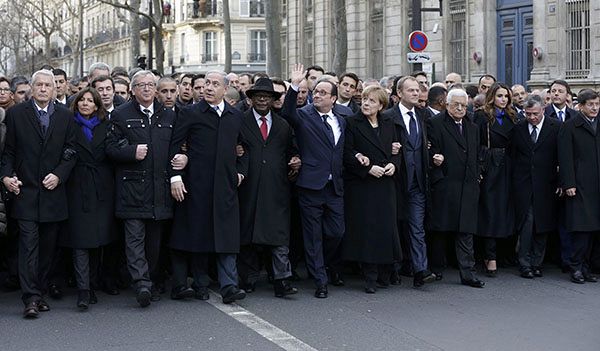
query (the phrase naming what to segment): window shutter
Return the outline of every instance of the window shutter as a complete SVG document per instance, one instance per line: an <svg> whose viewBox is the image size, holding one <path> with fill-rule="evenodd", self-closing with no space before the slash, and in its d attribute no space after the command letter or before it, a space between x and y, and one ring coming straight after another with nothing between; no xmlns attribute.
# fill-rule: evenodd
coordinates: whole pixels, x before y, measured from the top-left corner
<svg viewBox="0 0 600 351"><path fill-rule="evenodd" d="M250 15L250 0L240 0L239 7L239 9L240 17L249 17Z"/></svg>

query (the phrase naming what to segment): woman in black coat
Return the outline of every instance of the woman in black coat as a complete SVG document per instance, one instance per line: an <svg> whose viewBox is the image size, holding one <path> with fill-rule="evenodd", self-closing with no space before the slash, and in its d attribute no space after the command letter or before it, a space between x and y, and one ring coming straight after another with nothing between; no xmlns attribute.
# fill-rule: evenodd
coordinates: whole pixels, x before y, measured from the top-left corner
<svg viewBox="0 0 600 351"><path fill-rule="evenodd" d="M387 105L387 93L380 87L372 86L363 90L361 111L347 120L347 127L345 131L344 163L345 169L344 179L345 185L345 208L346 230L343 243L343 256L345 260L356 261L361 263L366 282L365 289L366 293L375 293L378 276L389 278L393 262L400 260L400 247L396 216L396 190L393 176L399 165L399 155L392 155L392 143L397 141L394 124L391 118L381 116L380 111Z"/></svg>
<svg viewBox="0 0 600 351"><path fill-rule="evenodd" d="M513 204L511 194L511 166L509 154L510 141L516 121L516 113L513 107L509 87L501 83L496 83L487 91L484 107L475 113L474 120L479 127L480 134L481 152L483 167L483 179L480 184L480 191L477 235L484 238L484 262L486 266L486 275L493 278L497 272L496 258L497 244L497 239L506 238L513 235L515 221Z"/></svg>
<svg viewBox="0 0 600 351"><path fill-rule="evenodd" d="M99 248L106 245L115 240L114 205L114 175L112 166L105 154L105 144L108 128L108 123L100 96L94 88L84 88L75 98L71 107L74 113L75 122L78 127L75 147L77 158L77 162L67 183L67 193L69 212L67 236L65 240L65 245L74 249L73 258L78 291L78 297L77 306L81 309L86 310L90 303L96 303L97 299L94 292L90 287L90 275L96 274L99 261Z"/></svg>

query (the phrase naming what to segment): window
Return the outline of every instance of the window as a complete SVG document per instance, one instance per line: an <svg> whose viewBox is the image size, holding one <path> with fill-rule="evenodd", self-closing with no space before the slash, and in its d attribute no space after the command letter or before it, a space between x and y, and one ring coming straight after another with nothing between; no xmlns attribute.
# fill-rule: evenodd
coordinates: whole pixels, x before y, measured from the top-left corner
<svg viewBox="0 0 600 351"><path fill-rule="evenodd" d="M450 43L451 61L450 63L451 71L463 75L466 73L466 66L467 62L466 55L466 0L452 0L449 2L450 26L451 31L450 36Z"/></svg>
<svg viewBox="0 0 600 351"><path fill-rule="evenodd" d="M302 55L302 59L305 65L313 65L314 38L313 23L313 0L303 0L304 6L303 28L304 28L302 39L303 46Z"/></svg>
<svg viewBox="0 0 600 351"><path fill-rule="evenodd" d="M284 29L281 32L281 60L282 74L285 76L282 78L287 78L287 74L286 73L288 70L288 55L287 44L288 46L287 37L287 33Z"/></svg>
<svg viewBox="0 0 600 351"><path fill-rule="evenodd" d="M185 63L187 54L186 53L186 37L185 33L181 33L180 40L180 49L181 53L180 58L180 64L181 64Z"/></svg>
<svg viewBox="0 0 600 351"><path fill-rule="evenodd" d="M566 0L566 10L567 22L566 34L567 58L566 78L573 79L578 79L587 78L590 72L590 17L589 0Z"/></svg>
<svg viewBox="0 0 600 351"><path fill-rule="evenodd" d="M248 55L248 61L251 62L258 62L256 61L262 62L266 61L266 57L267 37L265 31L260 31L256 30L250 32L250 52Z"/></svg>
<svg viewBox="0 0 600 351"><path fill-rule="evenodd" d="M265 6L264 4L266 0L240 0L240 17L265 17Z"/></svg>
<svg viewBox="0 0 600 351"><path fill-rule="evenodd" d="M204 32L204 54L202 60L203 63L208 62L213 62L218 60L217 49L216 45L217 43L217 32Z"/></svg>
<svg viewBox="0 0 600 351"><path fill-rule="evenodd" d="M370 54L369 61L370 65L369 70L370 76L378 78L383 76L383 35L384 31L383 24L383 1L380 0L370 2L371 6L370 9L369 46Z"/></svg>

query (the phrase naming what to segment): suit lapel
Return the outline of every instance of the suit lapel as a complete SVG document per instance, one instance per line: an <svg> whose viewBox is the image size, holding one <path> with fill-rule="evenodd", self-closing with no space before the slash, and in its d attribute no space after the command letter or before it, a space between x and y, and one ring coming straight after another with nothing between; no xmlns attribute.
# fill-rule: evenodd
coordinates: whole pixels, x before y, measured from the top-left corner
<svg viewBox="0 0 600 351"><path fill-rule="evenodd" d="M53 108L53 110L51 114L49 114L49 125L44 137L44 146L46 143L48 139L49 141L50 136L51 136L56 123L57 112L55 108ZM51 108L49 107L48 107L49 109Z"/></svg>
<svg viewBox="0 0 600 351"><path fill-rule="evenodd" d="M361 113L358 118L357 128L360 133L371 143L385 154L385 150L383 148L381 144L381 140L377 136L375 132L371 126L368 120ZM385 128L382 128L382 122L380 119L379 123L380 133Z"/></svg>
<svg viewBox="0 0 600 351"><path fill-rule="evenodd" d="M458 128L455 121L450 116L446 115L445 117L444 115L444 125L445 127L448 131L463 148L467 147L465 146L466 141L465 137L459 133ZM463 128L463 133L465 133L465 124L466 124L463 120L462 124Z"/></svg>
<svg viewBox="0 0 600 351"><path fill-rule="evenodd" d="M265 142L263 138L255 118L251 109L246 113L244 122L256 139L263 143Z"/></svg>
<svg viewBox="0 0 600 351"><path fill-rule="evenodd" d="M280 133L282 129L281 126L282 126L281 122L278 117L277 119L273 112L271 112L271 117L272 121L271 128L269 131L268 136L266 142L267 144Z"/></svg>
<svg viewBox="0 0 600 351"><path fill-rule="evenodd" d="M543 125L540 131L534 148L537 149L549 135L550 133L549 129L553 123L554 121L549 120L545 120ZM527 123L526 126L527 126L529 125ZM528 127L527 128L526 130L528 131Z"/></svg>
<svg viewBox="0 0 600 351"><path fill-rule="evenodd" d="M44 135L42 133L41 126L37 114L32 105L33 104L28 104L27 107L29 113L26 115L28 115L27 119L29 120L32 125L33 129L37 132L40 138L44 139Z"/></svg>
<svg viewBox="0 0 600 351"><path fill-rule="evenodd" d="M313 117L315 120L316 125L321 131L321 135L324 140L333 148L335 147L334 143L329 139L327 128L324 124L324 122L316 108L313 107L312 110Z"/></svg>

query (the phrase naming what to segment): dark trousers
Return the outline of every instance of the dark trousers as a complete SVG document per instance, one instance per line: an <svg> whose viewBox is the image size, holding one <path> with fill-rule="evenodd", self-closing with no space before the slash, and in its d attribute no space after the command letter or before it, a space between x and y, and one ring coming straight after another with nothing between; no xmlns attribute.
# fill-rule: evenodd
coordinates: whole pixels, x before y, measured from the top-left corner
<svg viewBox="0 0 600 351"><path fill-rule="evenodd" d="M379 279L386 283L389 283L389 278L394 265L390 264L378 264L366 263L362 262L361 265L366 284L368 285L375 285L376 281Z"/></svg>
<svg viewBox="0 0 600 351"><path fill-rule="evenodd" d="M431 236L430 248L431 250L431 267L434 272L442 272L446 266L446 241L448 237L453 237L455 245L455 251L461 278L465 280L470 280L474 278L473 272L472 270L475 264L473 244L473 235L466 233L440 232L433 232Z"/></svg>
<svg viewBox="0 0 600 351"><path fill-rule="evenodd" d="M124 224L126 253L128 268L132 278L133 283L136 289L143 287L152 288L153 282L157 279L156 274L158 267L162 235L166 228L167 221L159 221L148 219L125 219Z"/></svg>
<svg viewBox="0 0 600 351"><path fill-rule="evenodd" d="M6 260L6 264L7 268L8 278L12 280L18 280L19 278L18 270L19 264L18 257L19 243L18 226L19 228L18 222L15 218L7 217L7 235L5 243L6 245ZM10 213L7 205L6 213ZM5 202L7 204L10 202Z"/></svg>
<svg viewBox="0 0 600 351"><path fill-rule="evenodd" d="M90 282L98 281L98 277L100 261L100 249L73 249L73 257L74 271L78 290L89 290L95 288Z"/></svg>
<svg viewBox="0 0 600 351"><path fill-rule="evenodd" d="M59 222L43 223L25 220L19 220L19 255L18 259L19 265L19 275L22 293L22 299L25 304L34 301L40 300L47 286L48 280L48 275L57 243Z"/></svg>
<svg viewBox="0 0 600 351"><path fill-rule="evenodd" d="M410 272L414 273L412 262L411 245L410 236L408 228L408 221L398 221L398 225L402 257L401 261L394 263L394 270L398 272L402 271L405 272Z"/></svg>
<svg viewBox="0 0 600 351"><path fill-rule="evenodd" d="M483 238L484 250L484 259L487 260L496 260L497 254L497 238L485 237Z"/></svg>
<svg viewBox="0 0 600 351"><path fill-rule="evenodd" d="M414 273L424 271L428 268L427 253L427 249L425 239L424 220L425 214L426 196L420 189L417 182L413 182L408 193L408 214L407 218L410 247L410 251Z"/></svg>
<svg viewBox="0 0 600 351"><path fill-rule="evenodd" d="M259 278L262 265L262 254L267 252L270 256L269 262L272 270L273 278L277 280L289 278L291 275L291 266L289 258L289 250L287 246L250 245L241 245L237 260L239 276L241 281L247 284L253 284L257 282Z"/></svg>
<svg viewBox="0 0 600 351"><path fill-rule="evenodd" d="M289 255L289 259L291 264L292 270L295 271L298 265L304 258L304 248L302 231L300 211L297 194L293 194L291 200L291 215L290 232Z"/></svg>
<svg viewBox="0 0 600 351"><path fill-rule="evenodd" d="M589 272L589 260L592 247L593 239L598 236L599 232L572 232L571 234L572 254L570 260L570 264L572 271L580 271L586 274L590 273Z"/></svg>
<svg viewBox="0 0 600 351"><path fill-rule="evenodd" d="M333 271L339 270L341 260L340 253L340 246L345 228L344 223L343 197L336 194L332 182L328 182L322 190L312 190L298 187L299 203L301 211L306 264L308 272L314 277L317 286L327 285L328 280L326 267Z"/></svg>
<svg viewBox="0 0 600 351"><path fill-rule="evenodd" d="M206 253L195 253L176 250L172 250L171 261L173 272L172 278L173 282L173 287L187 286L187 278L190 272L194 280L193 287L208 287L210 280L208 274L208 261L212 254ZM238 286L238 277L236 263L236 254L222 253L216 254L217 270L221 294L225 294L230 288Z"/></svg>
<svg viewBox="0 0 600 351"><path fill-rule="evenodd" d="M527 214L519 229L519 243L518 258L521 269L536 267L541 267L544 258L547 238L547 233L536 233L536 229L532 206L530 206Z"/></svg>

